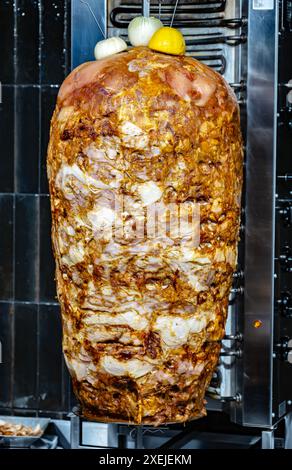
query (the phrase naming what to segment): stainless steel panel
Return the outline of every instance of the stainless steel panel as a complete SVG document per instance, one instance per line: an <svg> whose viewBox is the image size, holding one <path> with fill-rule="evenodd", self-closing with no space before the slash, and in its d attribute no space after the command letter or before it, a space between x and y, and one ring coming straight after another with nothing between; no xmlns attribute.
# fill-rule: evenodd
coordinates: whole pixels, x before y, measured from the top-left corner
<svg viewBox="0 0 292 470"><path fill-rule="evenodd" d="M247 146L246 175L246 212L245 255L245 291L244 342L242 406L242 424L250 426L271 427L273 419L272 412L273 334L274 300L274 270L275 196L276 116L278 33L278 6L273 10L254 10L252 0L249 4L248 41L250 45L248 49Z"/></svg>
<svg viewBox="0 0 292 470"><path fill-rule="evenodd" d="M285 416L285 445L284 443L285 449L292 449L292 411Z"/></svg>
<svg viewBox="0 0 292 470"><path fill-rule="evenodd" d="M80 440L80 421L78 416L73 413L72 413L70 417L70 421L71 425L70 430L70 448L73 449L77 449L79 448Z"/></svg>
<svg viewBox="0 0 292 470"><path fill-rule="evenodd" d="M242 364L242 358L231 356L222 356L220 362L220 368L222 379L219 395L226 397L238 397L241 392ZM247 52L247 43L233 49L228 57L228 65L224 75L226 79L234 78L238 84L246 82L247 76L247 62L246 58ZM230 302L225 330L227 336L232 335L243 332L243 296L239 293L238 295L230 294ZM227 1L225 13L226 17L236 16L238 18L247 18L248 14L248 6L246 1L239 0L233 2ZM227 403L223 403L223 407L230 415L233 421L240 421L241 411L238 400L234 400ZM239 248L238 270L235 287L241 288L243 281L243 274L241 270L243 269L243 249ZM242 349L242 341L227 340L222 342L222 350L227 352ZM242 125L245 124L244 113L245 115L244 107L242 107ZM243 242L244 235L242 233L241 237Z"/></svg>
<svg viewBox="0 0 292 470"><path fill-rule="evenodd" d="M72 69L84 62L94 60L94 47L97 41L103 40L106 36L107 0L72 0L71 5L71 61Z"/></svg>
<svg viewBox="0 0 292 470"><path fill-rule="evenodd" d="M275 447L274 431L272 430L268 430L270 431L263 431L262 434L262 441L261 448L264 449L274 449Z"/></svg>

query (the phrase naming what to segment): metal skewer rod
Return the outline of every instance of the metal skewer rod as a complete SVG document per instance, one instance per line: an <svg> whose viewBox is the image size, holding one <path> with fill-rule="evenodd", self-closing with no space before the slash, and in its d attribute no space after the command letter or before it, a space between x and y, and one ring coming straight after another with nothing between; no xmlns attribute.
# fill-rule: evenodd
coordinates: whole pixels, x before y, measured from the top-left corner
<svg viewBox="0 0 292 470"><path fill-rule="evenodd" d="M241 358L242 356L242 350L237 349L239 350L226 351L222 351L220 352L220 356L225 357L234 357Z"/></svg>
<svg viewBox="0 0 292 470"><path fill-rule="evenodd" d="M242 333L238 333L234 334L226 335L223 337L223 340L228 341L226 340L235 341L242 341L243 337Z"/></svg>
<svg viewBox="0 0 292 470"><path fill-rule="evenodd" d="M84 4L88 9L92 15L101 33L104 38L105 38L105 33L101 27L94 12L93 12L92 8L89 3L84 0L80 0L80 2Z"/></svg>
<svg viewBox="0 0 292 470"><path fill-rule="evenodd" d="M173 25L174 20L176 11L178 4L179 0L176 0L176 1L173 12L170 24L170 27L174 26Z"/></svg>
<svg viewBox="0 0 292 470"><path fill-rule="evenodd" d="M142 13L144 17L149 17L150 15L150 0L143 0L143 2Z"/></svg>
<svg viewBox="0 0 292 470"><path fill-rule="evenodd" d="M241 395L238 393L237 393L233 396L221 396L220 399L222 402L230 402L235 401L236 403L240 403L242 399Z"/></svg>

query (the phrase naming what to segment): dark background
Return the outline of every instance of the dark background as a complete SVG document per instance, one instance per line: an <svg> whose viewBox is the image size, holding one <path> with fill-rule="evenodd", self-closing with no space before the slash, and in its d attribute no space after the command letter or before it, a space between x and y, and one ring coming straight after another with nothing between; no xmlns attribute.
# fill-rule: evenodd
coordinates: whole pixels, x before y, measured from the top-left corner
<svg viewBox="0 0 292 470"><path fill-rule="evenodd" d="M50 236L50 213L46 167L46 152L49 134L49 126L59 86L70 69L69 48L70 0L0 0L0 80L2 84L2 102L0 106L0 324L0 340L2 344L2 362L0 366L0 414L46 415L63 417L71 407L72 396L69 376L63 361L61 346L61 319L55 291L54 270Z"/></svg>

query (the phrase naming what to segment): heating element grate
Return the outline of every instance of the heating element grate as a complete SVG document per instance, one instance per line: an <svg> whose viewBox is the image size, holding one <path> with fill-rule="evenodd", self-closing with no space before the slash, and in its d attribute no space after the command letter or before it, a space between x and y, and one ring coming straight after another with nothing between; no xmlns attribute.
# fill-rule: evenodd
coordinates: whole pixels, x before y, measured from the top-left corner
<svg viewBox="0 0 292 470"><path fill-rule="evenodd" d="M241 77L238 69L240 61L240 53L236 48L247 41L246 33L247 19L242 16L237 2L223 1L187 1L179 0L173 19L173 26L180 29L184 35L186 43L186 54L196 58L223 75L230 82L239 82ZM119 35L127 42L127 29L129 22L143 11L143 2L138 0L132 2L120 0L108 0L107 5L107 36ZM158 16L165 25L170 25L176 1L151 0L149 6L150 15Z"/></svg>
<svg viewBox="0 0 292 470"><path fill-rule="evenodd" d="M232 28L236 28L242 21L240 18L227 20L224 19L224 14L226 2L200 2L190 4L179 2L181 3L177 7L174 19L173 26L179 28L188 26L191 27L205 27L220 26ZM114 7L110 12L110 19L112 26L119 28L127 27L129 23L133 18L141 13L141 2L136 5L121 2L121 6ZM174 8L174 4L169 2L161 2L160 5L151 2L150 7L150 14L159 17L163 23L170 24L172 17ZM209 21L204 19L205 15L209 15Z"/></svg>

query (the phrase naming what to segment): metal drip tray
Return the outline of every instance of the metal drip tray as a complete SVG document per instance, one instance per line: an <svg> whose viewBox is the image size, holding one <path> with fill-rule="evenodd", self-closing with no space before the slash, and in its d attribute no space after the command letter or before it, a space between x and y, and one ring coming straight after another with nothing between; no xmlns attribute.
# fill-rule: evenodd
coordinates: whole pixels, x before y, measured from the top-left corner
<svg viewBox="0 0 292 470"><path fill-rule="evenodd" d="M0 449L6 448L17 449L21 449L25 448L30 449L56 449L58 444L58 437L53 435L45 435L42 437L37 439L32 443L28 445L28 442L20 438L17 442L8 437L0 438Z"/></svg>

